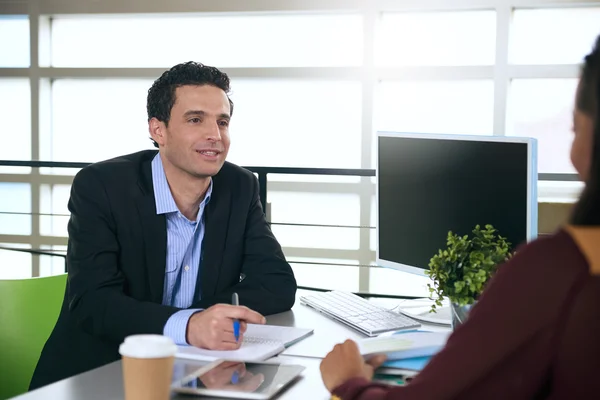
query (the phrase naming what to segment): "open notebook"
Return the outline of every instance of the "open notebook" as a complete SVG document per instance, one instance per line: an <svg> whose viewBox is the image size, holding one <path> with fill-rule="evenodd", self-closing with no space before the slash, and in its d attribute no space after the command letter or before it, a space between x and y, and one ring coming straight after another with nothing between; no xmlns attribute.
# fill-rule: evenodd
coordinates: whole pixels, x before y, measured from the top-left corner
<svg viewBox="0 0 600 400"><path fill-rule="evenodd" d="M303 329L270 325L262 325L248 324L247 330L240 348L236 350L226 351L218 351L201 349L191 346L178 346L178 351L176 357L181 358L212 361L218 359L224 359L238 361L263 361L280 353L293 344L303 339L314 332L312 329Z"/></svg>

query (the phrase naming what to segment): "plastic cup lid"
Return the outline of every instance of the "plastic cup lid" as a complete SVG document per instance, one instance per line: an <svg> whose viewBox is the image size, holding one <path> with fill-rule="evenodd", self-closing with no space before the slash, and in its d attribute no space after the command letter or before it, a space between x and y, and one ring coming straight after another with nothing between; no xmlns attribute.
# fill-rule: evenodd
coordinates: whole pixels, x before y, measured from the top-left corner
<svg viewBox="0 0 600 400"><path fill-rule="evenodd" d="M143 334L145 335L134 335L126 337L124 342L119 346L119 353L123 356L134 358L161 358L173 356L177 353L177 347L171 338L161 335Z"/></svg>

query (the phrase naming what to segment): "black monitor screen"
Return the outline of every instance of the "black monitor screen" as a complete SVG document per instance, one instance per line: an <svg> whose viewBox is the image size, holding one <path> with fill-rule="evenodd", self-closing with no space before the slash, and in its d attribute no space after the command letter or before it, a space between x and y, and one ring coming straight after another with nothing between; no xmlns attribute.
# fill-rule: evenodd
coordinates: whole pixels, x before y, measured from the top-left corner
<svg viewBox="0 0 600 400"><path fill-rule="evenodd" d="M514 247L527 240L528 171L528 143L517 143L468 140L397 137L380 136L378 146L378 247L380 260L426 269L432 256L445 247L448 230L462 235L471 233L475 225L492 224Z"/></svg>

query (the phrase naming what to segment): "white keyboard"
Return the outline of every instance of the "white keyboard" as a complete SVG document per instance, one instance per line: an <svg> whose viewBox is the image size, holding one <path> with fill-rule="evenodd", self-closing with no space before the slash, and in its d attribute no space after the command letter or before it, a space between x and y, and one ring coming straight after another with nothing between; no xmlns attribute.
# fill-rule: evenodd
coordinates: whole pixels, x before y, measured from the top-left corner
<svg viewBox="0 0 600 400"><path fill-rule="evenodd" d="M419 328L421 324L405 316L398 314L379 306L375 305L359 296L349 293L338 291L332 291L312 294L300 298L301 303L311 307L322 313L347 325L369 336L375 336L385 332Z"/></svg>

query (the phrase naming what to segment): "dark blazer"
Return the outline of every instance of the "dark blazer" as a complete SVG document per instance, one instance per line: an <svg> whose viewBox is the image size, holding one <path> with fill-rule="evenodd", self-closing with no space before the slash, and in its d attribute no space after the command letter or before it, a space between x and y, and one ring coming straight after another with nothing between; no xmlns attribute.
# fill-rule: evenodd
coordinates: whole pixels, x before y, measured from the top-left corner
<svg viewBox="0 0 600 400"><path fill-rule="evenodd" d="M68 226L69 238L67 255L68 281L63 304L57 323L43 350L29 389L36 388L112 362L120 358L118 347L127 335L146 333L162 334L165 323L179 308L162 305L167 245L166 216L156 214L151 168L151 161L158 151L144 151L94 164L83 169L74 177L69 204L71 215ZM227 162L213 179L213 191L205 213L205 233L198 287L202 297L189 308L206 308L218 303L230 303L234 290L239 294L240 303L265 315L289 310L295 302L296 283L293 273L266 221L259 197L258 181L251 172Z"/></svg>

